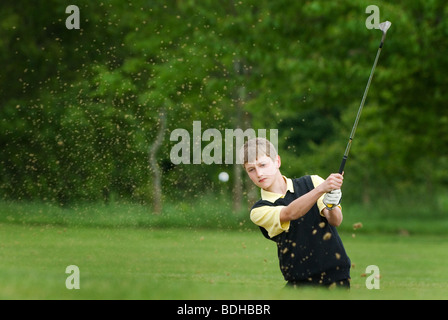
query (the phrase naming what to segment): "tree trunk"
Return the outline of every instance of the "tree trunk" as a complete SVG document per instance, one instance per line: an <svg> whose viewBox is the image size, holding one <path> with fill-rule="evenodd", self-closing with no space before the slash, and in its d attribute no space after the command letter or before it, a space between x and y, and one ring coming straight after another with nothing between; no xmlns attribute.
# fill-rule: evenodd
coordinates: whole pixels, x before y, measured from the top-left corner
<svg viewBox="0 0 448 320"><path fill-rule="evenodd" d="M166 113L164 109L162 109L159 114L159 127L155 141L149 149L148 155L149 159L149 163L150 169L153 175L152 186L152 197L151 195L153 212L155 214L160 214L162 211L163 202L162 204L162 188L161 184L162 174L161 170L157 162L157 157L156 155L162 144L166 127Z"/></svg>
<svg viewBox="0 0 448 320"><path fill-rule="evenodd" d="M243 111L244 105L247 99L246 88L243 83L236 88L235 103L236 110L235 117L235 124L236 128L241 128L244 132L249 126L247 114ZM234 184L232 193L233 199L233 210L236 212L240 211L242 207L243 193L243 181L242 176L243 172L241 164L234 163ZM243 64L241 60L237 59L234 62L234 70L238 77L238 78L242 79L243 76L247 76L247 72L245 72ZM239 150L235 150L235 154L238 155Z"/></svg>
<svg viewBox="0 0 448 320"><path fill-rule="evenodd" d="M234 164L234 185L232 193L233 193L233 208L234 212L239 212L241 209L242 198L243 194L242 185L242 177L241 179L242 171L242 166L239 164Z"/></svg>

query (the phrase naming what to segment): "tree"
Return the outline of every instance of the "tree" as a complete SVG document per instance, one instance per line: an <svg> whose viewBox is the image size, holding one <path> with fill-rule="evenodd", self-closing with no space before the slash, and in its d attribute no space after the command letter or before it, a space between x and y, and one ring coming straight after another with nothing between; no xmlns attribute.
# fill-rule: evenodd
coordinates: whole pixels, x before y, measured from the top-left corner
<svg viewBox="0 0 448 320"><path fill-rule="evenodd" d="M42 199L62 204L80 201L110 201L123 198L155 205L163 197L159 193L152 199L153 186L162 191L165 199L194 199L205 191L214 192L213 180L225 165L174 165L170 160L171 143L167 139L168 133L178 128L191 128L193 121L201 121L203 128L216 128L221 131L229 128L278 129L283 172L290 177L315 172L324 176L337 170L373 60L381 34L365 27L367 1L314 1L300 2L288 0L201 1L125 2L114 0L103 3L80 2L80 30L65 28L66 5L50 0L24 6L14 1L2 1L0 13L0 61L5 69L0 75L0 150L2 198L15 199ZM412 190L416 184L437 194L439 187L446 187L447 110L443 107L448 59L441 48L447 40L447 5L442 1L401 1L387 4L379 3L381 19L393 21L369 94L347 165L345 194L368 202L372 195L390 197ZM247 181L239 182L240 173L235 166L234 189L237 196Z"/></svg>

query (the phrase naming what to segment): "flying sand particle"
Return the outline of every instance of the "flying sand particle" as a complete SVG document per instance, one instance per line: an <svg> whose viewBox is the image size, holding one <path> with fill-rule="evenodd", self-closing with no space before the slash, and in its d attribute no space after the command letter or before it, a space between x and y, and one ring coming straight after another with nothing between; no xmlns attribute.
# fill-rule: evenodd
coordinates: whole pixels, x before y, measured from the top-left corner
<svg viewBox="0 0 448 320"><path fill-rule="evenodd" d="M355 230L359 229L363 227L363 224L360 222L355 223L353 225L353 229Z"/></svg>

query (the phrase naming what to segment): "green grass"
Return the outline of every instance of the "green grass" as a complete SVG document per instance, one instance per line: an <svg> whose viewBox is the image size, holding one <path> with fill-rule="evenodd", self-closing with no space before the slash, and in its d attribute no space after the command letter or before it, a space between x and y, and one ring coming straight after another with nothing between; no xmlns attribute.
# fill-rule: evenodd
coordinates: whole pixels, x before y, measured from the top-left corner
<svg viewBox="0 0 448 320"><path fill-rule="evenodd" d="M2 222L0 228L0 299L448 299L448 276L446 272L448 237L423 235L411 236L364 234L359 229L353 238L351 233L340 233L354 266L352 270L352 289L348 292L342 291L312 290L292 291L283 289L284 282L279 271L275 245L254 231L224 231L189 228L178 229L174 228L159 229L151 228L68 226L8 223ZM362 277L366 267L373 264L381 268L380 290L368 290L365 286L366 277ZM80 290L69 290L65 288L66 266L75 264L80 268Z"/></svg>
<svg viewBox="0 0 448 320"><path fill-rule="evenodd" d="M67 208L41 203L0 202L0 299L448 299L448 275L445 268L448 263L448 219L443 211L435 212L424 206L411 209L389 203L376 206L344 206L344 220L339 230L347 251L354 265L352 272L352 288L350 292L314 290L289 291L283 289L284 282L279 269L275 243L263 238L257 227L250 222L247 212L234 213L225 199L219 198L193 203L182 202L166 205L162 215L151 214L148 207L132 204L85 204ZM368 265L377 265L381 271L380 290L368 290L365 285L367 277L362 277ZM70 265L78 265L81 275L81 290L67 290L65 268ZM354 230L352 225L362 221L363 228Z"/></svg>

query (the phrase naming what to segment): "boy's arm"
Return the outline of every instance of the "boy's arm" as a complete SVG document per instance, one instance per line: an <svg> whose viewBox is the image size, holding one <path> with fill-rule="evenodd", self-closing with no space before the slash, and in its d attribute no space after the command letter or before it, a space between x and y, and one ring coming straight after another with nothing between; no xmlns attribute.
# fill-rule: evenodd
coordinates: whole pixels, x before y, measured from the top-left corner
<svg viewBox="0 0 448 320"><path fill-rule="evenodd" d="M322 210L322 212L325 217L330 225L337 227L342 223L343 217L341 208L338 206L331 210L331 211L327 209L326 208Z"/></svg>
<svg viewBox="0 0 448 320"><path fill-rule="evenodd" d="M340 189L342 185L343 181L343 176L340 174L331 174L326 180L309 192L300 197L292 202L287 206L282 209L280 213L280 222L283 223L290 221L295 220L301 217L307 213L322 195L333 190ZM323 210L323 213L329 222L331 224L339 222L338 226L342 220L342 213L339 207L332 210L336 212L330 212L326 209Z"/></svg>

